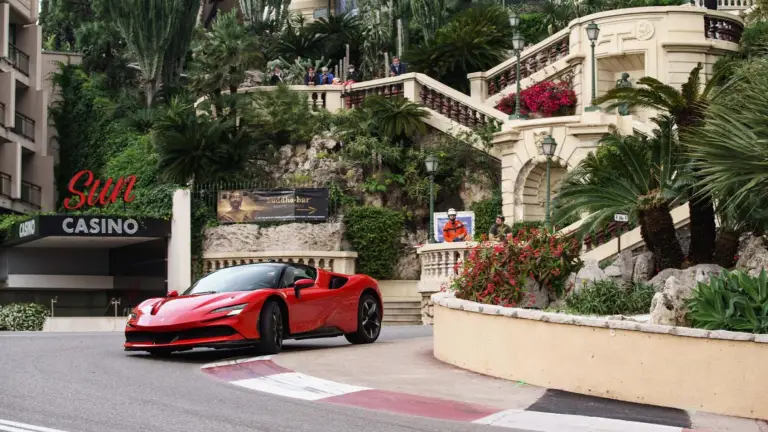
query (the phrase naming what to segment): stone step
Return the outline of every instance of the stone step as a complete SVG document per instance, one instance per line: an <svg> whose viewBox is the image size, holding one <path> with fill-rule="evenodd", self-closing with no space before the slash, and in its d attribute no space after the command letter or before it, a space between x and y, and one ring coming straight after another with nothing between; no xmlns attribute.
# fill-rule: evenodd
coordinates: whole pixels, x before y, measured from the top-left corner
<svg viewBox="0 0 768 432"><path fill-rule="evenodd" d="M383 322L402 322L421 321L421 314L387 314L385 313L384 317Z"/></svg>
<svg viewBox="0 0 768 432"><path fill-rule="evenodd" d="M417 325L423 325L423 323L420 319L416 321L383 321L382 324L384 326L396 326Z"/></svg>
<svg viewBox="0 0 768 432"><path fill-rule="evenodd" d="M417 307L395 307L397 308L391 307L385 307L384 311L385 315L398 314L410 314L421 315L421 309Z"/></svg>

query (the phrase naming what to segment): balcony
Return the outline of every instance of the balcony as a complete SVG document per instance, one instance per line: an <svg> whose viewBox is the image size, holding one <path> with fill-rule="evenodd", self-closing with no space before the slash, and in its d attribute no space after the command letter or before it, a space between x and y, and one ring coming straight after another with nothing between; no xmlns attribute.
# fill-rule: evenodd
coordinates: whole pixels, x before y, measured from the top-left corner
<svg viewBox="0 0 768 432"><path fill-rule="evenodd" d="M1 126L5 126L5 112L6 114L5 108L5 104L1 102L0 103L0 124Z"/></svg>
<svg viewBox="0 0 768 432"><path fill-rule="evenodd" d="M12 131L17 134L23 136L33 142L35 141L35 121L17 111L15 113L15 124Z"/></svg>
<svg viewBox="0 0 768 432"><path fill-rule="evenodd" d="M11 175L1 172L0 173L0 196L4 196L10 198L11 196Z"/></svg>
<svg viewBox="0 0 768 432"><path fill-rule="evenodd" d="M41 187L25 181L21 181L21 201L39 209L41 206Z"/></svg>
<svg viewBox="0 0 768 432"><path fill-rule="evenodd" d="M28 55L12 44L9 44L8 57L9 61L13 66L16 69L24 74L24 75L29 76L30 63L30 59Z"/></svg>

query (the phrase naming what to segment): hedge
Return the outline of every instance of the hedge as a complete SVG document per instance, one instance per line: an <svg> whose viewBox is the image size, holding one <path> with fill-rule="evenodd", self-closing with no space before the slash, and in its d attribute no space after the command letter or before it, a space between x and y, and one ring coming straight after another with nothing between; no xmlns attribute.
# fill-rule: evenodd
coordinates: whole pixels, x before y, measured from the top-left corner
<svg viewBox="0 0 768 432"><path fill-rule="evenodd" d="M404 230L405 217L401 212L379 207L363 206L349 208L344 216L344 223L346 227L345 235L347 239L358 253L358 263L357 272L366 274L376 279L389 279L393 277L395 265L401 253L400 239Z"/></svg>

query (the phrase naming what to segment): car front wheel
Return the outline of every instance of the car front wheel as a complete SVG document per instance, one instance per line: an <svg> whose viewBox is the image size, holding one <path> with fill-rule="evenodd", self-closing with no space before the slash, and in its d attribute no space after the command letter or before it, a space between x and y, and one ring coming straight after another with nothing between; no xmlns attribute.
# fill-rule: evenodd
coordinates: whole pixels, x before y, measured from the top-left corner
<svg viewBox="0 0 768 432"><path fill-rule="evenodd" d="M267 354L277 354L281 352L284 335L284 329L282 311L279 304L274 301L270 301L262 307L261 316L259 321L260 347L262 351Z"/></svg>
<svg viewBox="0 0 768 432"><path fill-rule="evenodd" d="M345 334L345 338L351 343L356 344L366 344L375 342L379 337L381 329L382 311L376 298L370 294L366 294L361 297L358 308L358 327L356 332Z"/></svg>

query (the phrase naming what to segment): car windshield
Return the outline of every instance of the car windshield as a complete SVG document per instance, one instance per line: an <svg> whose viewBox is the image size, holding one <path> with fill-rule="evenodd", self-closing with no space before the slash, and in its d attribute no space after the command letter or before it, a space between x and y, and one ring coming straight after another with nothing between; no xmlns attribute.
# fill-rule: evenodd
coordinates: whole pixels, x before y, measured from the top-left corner
<svg viewBox="0 0 768 432"><path fill-rule="evenodd" d="M252 264L225 268L210 274L202 278L183 293L183 295L189 295L226 292L243 291L251 291L261 289L266 289L277 288L279 278L284 265L262 264Z"/></svg>

